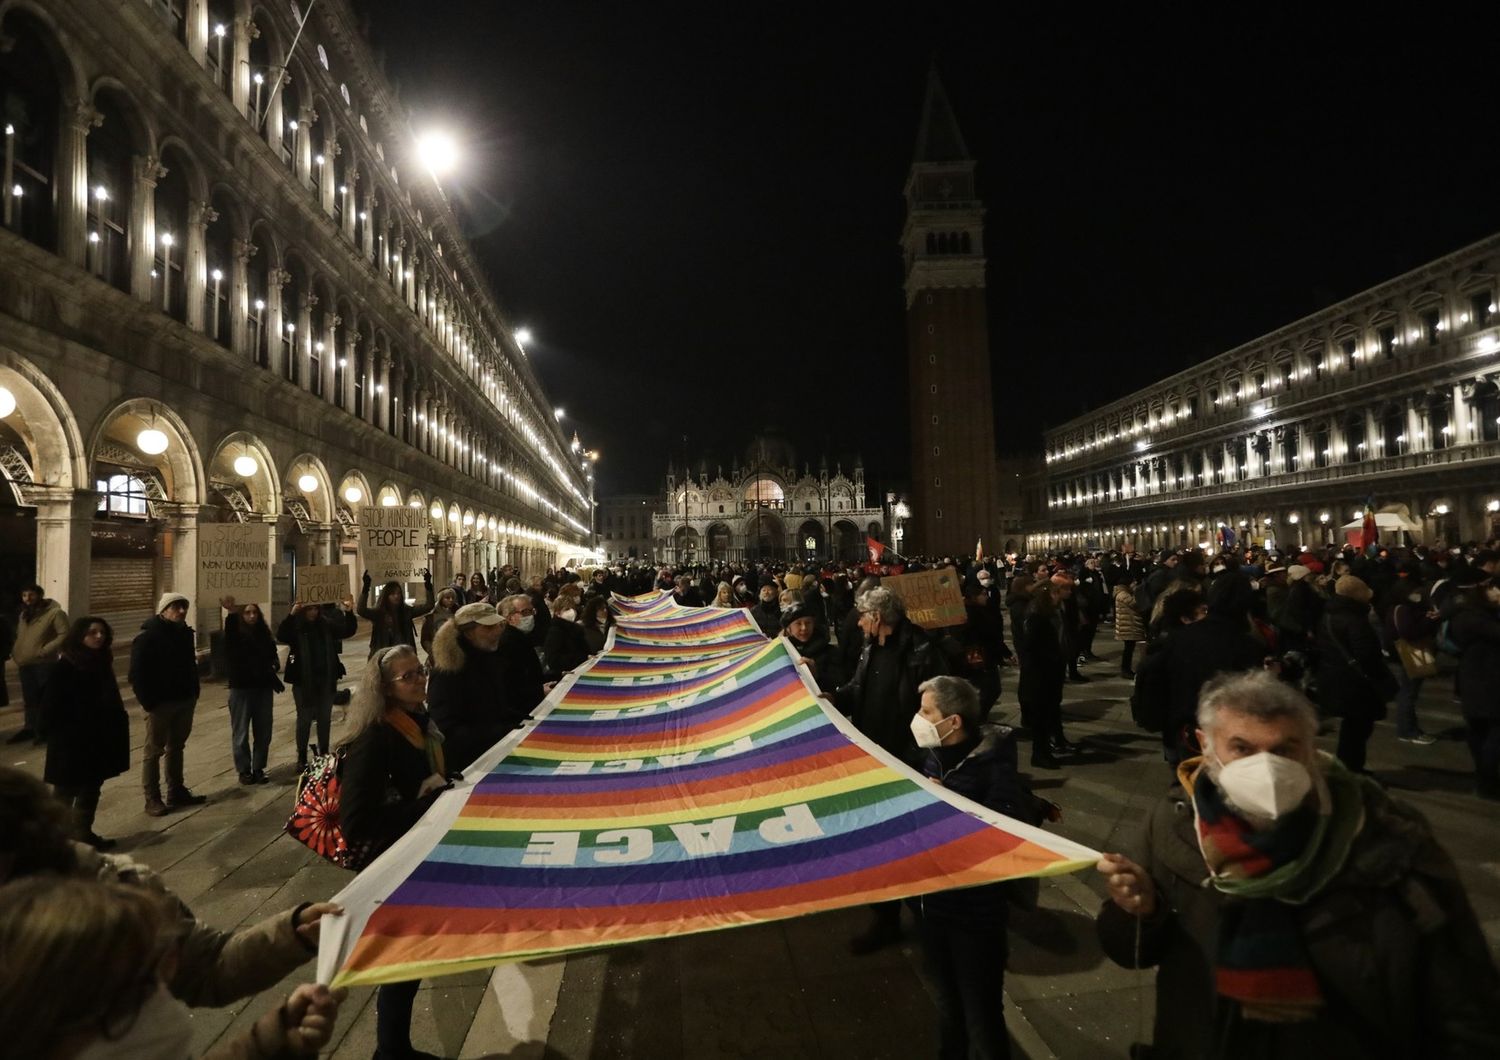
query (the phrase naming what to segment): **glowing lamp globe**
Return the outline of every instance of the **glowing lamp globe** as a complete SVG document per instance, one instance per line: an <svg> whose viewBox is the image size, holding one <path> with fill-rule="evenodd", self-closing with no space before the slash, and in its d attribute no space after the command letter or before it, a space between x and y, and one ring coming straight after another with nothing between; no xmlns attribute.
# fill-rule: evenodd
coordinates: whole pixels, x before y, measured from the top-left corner
<svg viewBox="0 0 1500 1060"><path fill-rule="evenodd" d="M350 485L344 492L344 497L347 502L351 504L356 504L361 500L363 495L361 489L357 486Z"/></svg>
<svg viewBox="0 0 1500 1060"><path fill-rule="evenodd" d="M316 477L310 474L304 474L298 478L298 487L304 494L315 492L318 486L318 481Z"/></svg>
<svg viewBox="0 0 1500 1060"><path fill-rule="evenodd" d="M236 458L233 463L233 468L236 474L243 478L247 478L252 476L256 473L258 466L253 458L247 455L243 455Z"/></svg>
<svg viewBox="0 0 1500 1060"><path fill-rule="evenodd" d="M15 411L17 405L13 393L4 387L0 387L0 420L9 416Z"/></svg>
<svg viewBox="0 0 1500 1060"><path fill-rule="evenodd" d="M140 431L135 442L139 451L147 455L158 455L164 452L168 447L168 439L164 432L153 428Z"/></svg>
<svg viewBox="0 0 1500 1060"><path fill-rule="evenodd" d="M434 503L430 510L431 517L435 520L441 521L443 514L443 510L441 505Z"/></svg>
<svg viewBox="0 0 1500 1060"><path fill-rule="evenodd" d="M381 507L394 507L399 503L395 497L387 494L381 501Z"/></svg>

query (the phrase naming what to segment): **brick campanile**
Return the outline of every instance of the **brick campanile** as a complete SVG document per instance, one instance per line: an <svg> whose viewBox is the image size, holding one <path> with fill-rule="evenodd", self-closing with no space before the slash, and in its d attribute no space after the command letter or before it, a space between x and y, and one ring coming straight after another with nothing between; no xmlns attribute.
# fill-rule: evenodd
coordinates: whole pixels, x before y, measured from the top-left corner
<svg viewBox="0 0 1500 1060"><path fill-rule="evenodd" d="M907 216L902 238L907 314L912 462L912 513L903 550L909 554L972 554L977 540L983 538L987 552L998 551L997 458L995 453L989 341L985 300L984 207L975 195L974 165L935 69L929 75L913 163L905 189Z"/></svg>

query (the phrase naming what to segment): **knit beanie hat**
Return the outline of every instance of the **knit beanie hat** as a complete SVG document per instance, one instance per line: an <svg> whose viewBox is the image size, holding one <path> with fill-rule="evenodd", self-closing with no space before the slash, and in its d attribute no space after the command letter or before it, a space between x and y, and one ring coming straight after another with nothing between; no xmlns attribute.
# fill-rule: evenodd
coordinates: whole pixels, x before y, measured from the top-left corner
<svg viewBox="0 0 1500 1060"><path fill-rule="evenodd" d="M190 603L189 598L181 593L171 592L164 592L161 596L158 602L155 613L159 615L165 611L168 607L177 602L180 602L186 605Z"/></svg>

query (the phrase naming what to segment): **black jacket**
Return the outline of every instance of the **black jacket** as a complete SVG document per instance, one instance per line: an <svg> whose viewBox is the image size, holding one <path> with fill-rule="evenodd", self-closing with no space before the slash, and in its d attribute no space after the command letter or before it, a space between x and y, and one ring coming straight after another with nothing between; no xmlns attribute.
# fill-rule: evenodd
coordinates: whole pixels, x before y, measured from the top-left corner
<svg viewBox="0 0 1500 1060"><path fill-rule="evenodd" d="M434 638L428 693L429 712L443 734L446 766L451 771L462 771L521 722L524 715L513 710L507 700L504 670L499 650L486 652L476 648L462 636L456 625L449 623Z"/></svg>
<svg viewBox="0 0 1500 1060"><path fill-rule="evenodd" d="M543 654L545 673L554 678L582 664L591 655L583 627L579 623L554 616L554 620L549 626Z"/></svg>
<svg viewBox="0 0 1500 1060"><path fill-rule="evenodd" d="M812 665L812 673L819 690L832 696L843 682L844 674L841 654L831 643L826 630L819 631L815 623L809 642L803 643L787 635L787 640L803 659L807 659Z"/></svg>
<svg viewBox="0 0 1500 1060"><path fill-rule="evenodd" d="M1318 648L1317 683L1319 704L1324 713L1335 717L1379 719L1385 715L1385 704L1397 692L1397 683L1384 659L1368 604L1347 597L1333 596L1328 602L1316 630Z"/></svg>
<svg viewBox="0 0 1500 1060"><path fill-rule="evenodd" d="M1455 866L1417 811L1391 799L1373 782L1362 782L1366 821L1343 868L1320 894L1295 908L1309 959L1328 1002L1318 1019L1302 1023L1265 1023L1243 1019L1236 1004L1216 995L1214 977L1220 914L1236 901L1203 883L1208 874L1197 842L1193 812L1179 786L1151 810L1141 848L1131 854L1152 876L1158 895L1157 914L1139 923L1140 966L1157 968L1154 1060L1295 1060L1340 1057L1385 1058L1493 1058L1500 1053L1500 980ZM1107 900L1095 924L1106 955L1125 968L1136 966L1137 920Z"/></svg>
<svg viewBox="0 0 1500 1060"><path fill-rule="evenodd" d="M903 617L882 647L872 639L865 642L853 675L835 694L835 702L863 733L884 749L908 762L914 761L916 747L910 730L911 719L920 709L919 685L928 679L948 672L946 661L936 642L922 629Z"/></svg>
<svg viewBox="0 0 1500 1060"><path fill-rule="evenodd" d="M922 765L924 775L939 781L943 787L988 809L1031 825L1041 824L1048 804L1032 794L1018 773L1016 742L1012 728L984 725L978 737L951 748L927 749ZM1005 923L1011 881L925 894L920 902L922 915L959 919L972 923Z"/></svg>
<svg viewBox="0 0 1500 1060"><path fill-rule="evenodd" d="M379 602L379 592L368 581L364 584L356 609L358 616L372 622L368 654L372 656L380 649L401 644L417 647L417 640L414 620L432 611L435 605L435 595L432 581L429 575L424 581L425 603L414 606L403 602L397 606L393 615L374 605ZM455 591L462 596L463 590L459 589Z"/></svg>
<svg viewBox="0 0 1500 1060"><path fill-rule="evenodd" d="M1046 706L1053 700L1060 701L1068 659L1068 648L1063 634L1064 612L1054 604L1047 589L1043 588L1032 598L1019 629L1016 641L1021 670L1018 685L1018 697L1023 706L1041 705Z"/></svg>
<svg viewBox="0 0 1500 1060"><path fill-rule="evenodd" d="M417 791L431 773L425 753L412 745L399 733L384 723L376 723L346 746L346 755L340 771L341 788L339 822L347 842L353 847L370 844L372 858L389 847L415 824L436 799L436 791L418 799ZM429 719L424 715L417 715L419 725L425 729Z"/></svg>
<svg viewBox="0 0 1500 1060"><path fill-rule="evenodd" d="M130 666L128 678L137 699L147 712L164 703L195 702L199 695L200 687L193 629L184 622L170 622L158 615L145 621L132 644Z"/></svg>
<svg viewBox="0 0 1500 1060"><path fill-rule="evenodd" d="M1245 619L1210 615L1202 620L1181 626L1171 632L1163 663L1168 675L1167 711L1162 735L1164 744L1175 747L1184 728L1195 725L1199 694L1204 684L1217 675L1256 669L1263 666L1266 648L1250 634Z"/></svg>
<svg viewBox="0 0 1500 1060"><path fill-rule="evenodd" d="M1500 720L1500 614L1477 599L1458 607L1450 621L1449 636L1463 652L1459 662L1459 692L1463 716L1468 719L1493 721Z"/></svg>
<svg viewBox="0 0 1500 1060"><path fill-rule="evenodd" d="M289 613L277 627L277 640L292 647L284 676L288 685L334 690L345 671L339 655L343 639L353 636L357 628L356 616L339 608L321 608L318 620L310 622L300 613ZM322 637L326 646L323 655L325 666L316 673L311 652L304 656L303 645L315 638Z"/></svg>
<svg viewBox="0 0 1500 1060"><path fill-rule="evenodd" d="M51 666L44 690L42 708L48 740L43 780L55 785L93 787L130 769L130 741L129 724L111 661L106 657L100 660L84 659L76 662L65 655Z"/></svg>
<svg viewBox="0 0 1500 1060"><path fill-rule="evenodd" d="M517 627L507 624L502 634L497 652L503 691L509 712L519 717L525 717L541 702L545 694L543 690L544 679L542 665L528 636Z"/></svg>
<svg viewBox="0 0 1500 1060"><path fill-rule="evenodd" d="M273 688L277 682L276 674L279 669L279 655L273 638L263 619L253 628L243 621L240 613L231 613L226 616L224 627L224 656L228 686L232 689L258 689Z"/></svg>
<svg viewBox="0 0 1500 1060"><path fill-rule="evenodd" d="M779 635L781 610L778 602L774 600L768 604L764 602L758 602L750 611L751 616L763 634L769 638L773 638Z"/></svg>

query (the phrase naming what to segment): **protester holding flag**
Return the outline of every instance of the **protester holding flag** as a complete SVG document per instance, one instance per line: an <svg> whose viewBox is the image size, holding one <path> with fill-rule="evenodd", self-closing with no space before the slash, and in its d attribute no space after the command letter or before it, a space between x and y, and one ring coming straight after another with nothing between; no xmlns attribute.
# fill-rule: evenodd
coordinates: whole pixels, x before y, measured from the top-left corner
<svg viewBox="0 0 1500 1060"><path fill-rule="evenodd" d="M368 662L350 705L341 784L340 824L350 847L368 847L372 860L414 826L449 783L442 734L425 709L428 679L413 646L397 645L378 650ZM377 1059L414 1057L410 1036L411 1013L420 980L381 985L376 996Z"/></svg>
<svg viewBox="0 0 1500 1060"><path fill-rule="evenodd" d="M1316 749L1317 714L1303 695L1265 671L1221 677L1205 688L1198 707L1197 738L1204 754L1180 763L1181 784L1152 808L1137 858L1107 852L1098 863L1109 892L1096 924L1104 951L1122 967L1157 967L1154 1058L1492 1057L1500 1054L1500 978L1455 867L1420 814Z"/></svg>

